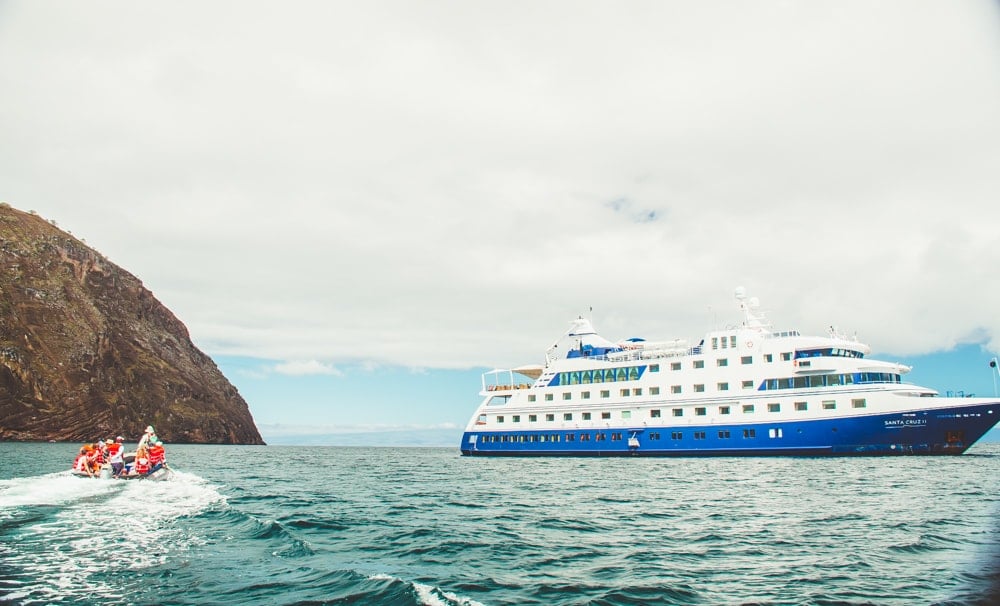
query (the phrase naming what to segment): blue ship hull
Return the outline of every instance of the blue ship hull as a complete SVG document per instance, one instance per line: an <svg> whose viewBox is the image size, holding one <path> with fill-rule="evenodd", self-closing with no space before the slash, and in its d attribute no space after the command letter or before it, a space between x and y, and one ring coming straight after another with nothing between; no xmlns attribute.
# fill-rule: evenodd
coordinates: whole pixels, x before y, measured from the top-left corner
<svg viewBox="0 0 1000 606"><path fill-rule="evenodd" d="M819 420L668 426L612 426L597 428L524 431L466 431L462 437L461 450L463 455L472 456L837 456L864 455L960 455L994 426L1000 418L1000 401L986 404Z"/></svg>

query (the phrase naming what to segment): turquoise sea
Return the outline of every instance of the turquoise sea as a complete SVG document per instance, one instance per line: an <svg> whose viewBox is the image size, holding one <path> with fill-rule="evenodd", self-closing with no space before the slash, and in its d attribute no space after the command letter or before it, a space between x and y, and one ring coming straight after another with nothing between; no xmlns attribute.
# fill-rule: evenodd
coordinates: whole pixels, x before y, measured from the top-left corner
<svg viewBox="0 0 1000 606"><path fill-rule="evenodd" d="M977 604L1000 604L1000 444L979 444L962 457L873 458L553 459L461 457L454 448L168 446L168 462L178 472L170 482L89 480L66 473L78 445L0 443L0 604L387 604L396 605L609 604Z"/></svg>

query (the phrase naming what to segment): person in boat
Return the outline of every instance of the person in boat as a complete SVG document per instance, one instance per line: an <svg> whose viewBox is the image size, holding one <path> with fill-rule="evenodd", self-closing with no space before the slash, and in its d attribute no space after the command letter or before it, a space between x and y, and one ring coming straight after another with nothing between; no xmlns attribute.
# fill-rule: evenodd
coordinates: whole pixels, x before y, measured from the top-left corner
<svg viewBox="0 0 1000 606"><path fill-rule="evenodd" d="M88 449L88 444L81 446L80 450L74 461L72 468L74 472L85 473L89 476L93 476L90 463L90 452Z"/></svg>
<svg viewBox="0 0 1000 606"><path fill-rule="evenodd" d="M148 456L150 468L150 473L159 469L165 464L165 451L162 443L163 442L157 439L148 449Z"/></svg>
<svg viewBox="0 0 1000 606"><path fill-rule="evenodd" d="M158 439L152 426L147 426L143 435L140 437L137 448L137 451L142 448L150 445Z"/></svg>
<svg viewBox="0 0 1000 606"><path fill-rule="evenodd" d="M92 467L95 473L99 471L101 467L106 460L106 455L105 457L106 449L105 442L102 438L94 442L93 446Z"/></svg>
<svg viewBox="0 0 1000 606"><path fill-rule="evenodd" d="M112 475L117 477L122 474L124 467L124 456L123 437L119 435L115 441L107 440L108 457L112 470Z"/></svg>
<svg viewBox="0 0 1000 606"><path fill-rule="evenodd" d="M132 469L132 475L138 475L143 476L148 474L151 470L150 466L148 448L144 445L137 450L134 461L134 465Z"/></svg>

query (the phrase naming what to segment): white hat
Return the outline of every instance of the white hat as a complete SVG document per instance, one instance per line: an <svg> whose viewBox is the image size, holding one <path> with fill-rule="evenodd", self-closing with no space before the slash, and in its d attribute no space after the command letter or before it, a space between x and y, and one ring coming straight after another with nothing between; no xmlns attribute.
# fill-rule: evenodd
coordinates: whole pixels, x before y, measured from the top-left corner
<svg viewBox="0 0 1000 606"><path fill-rule="evenodd" d="M153 427L151 426L147 426L146 430L145 428L145 433L149 433L150 434L155 433Z"/></svg>

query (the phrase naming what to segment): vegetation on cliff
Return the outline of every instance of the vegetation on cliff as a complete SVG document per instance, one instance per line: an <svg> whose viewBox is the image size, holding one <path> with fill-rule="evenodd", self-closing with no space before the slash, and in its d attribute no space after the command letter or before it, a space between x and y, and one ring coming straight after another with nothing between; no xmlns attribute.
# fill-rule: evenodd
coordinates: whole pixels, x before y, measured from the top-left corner
<svg viewBox="0 0 1000 606"><path fill-rule="evenodd" d="M140 281L74 237L36 215L0 203L0 440L90 441L120 435L135 440L149 423L166 442L234 444L264 444L246 403L209 357L192 344L186 327L147 290Z"/></svg>

